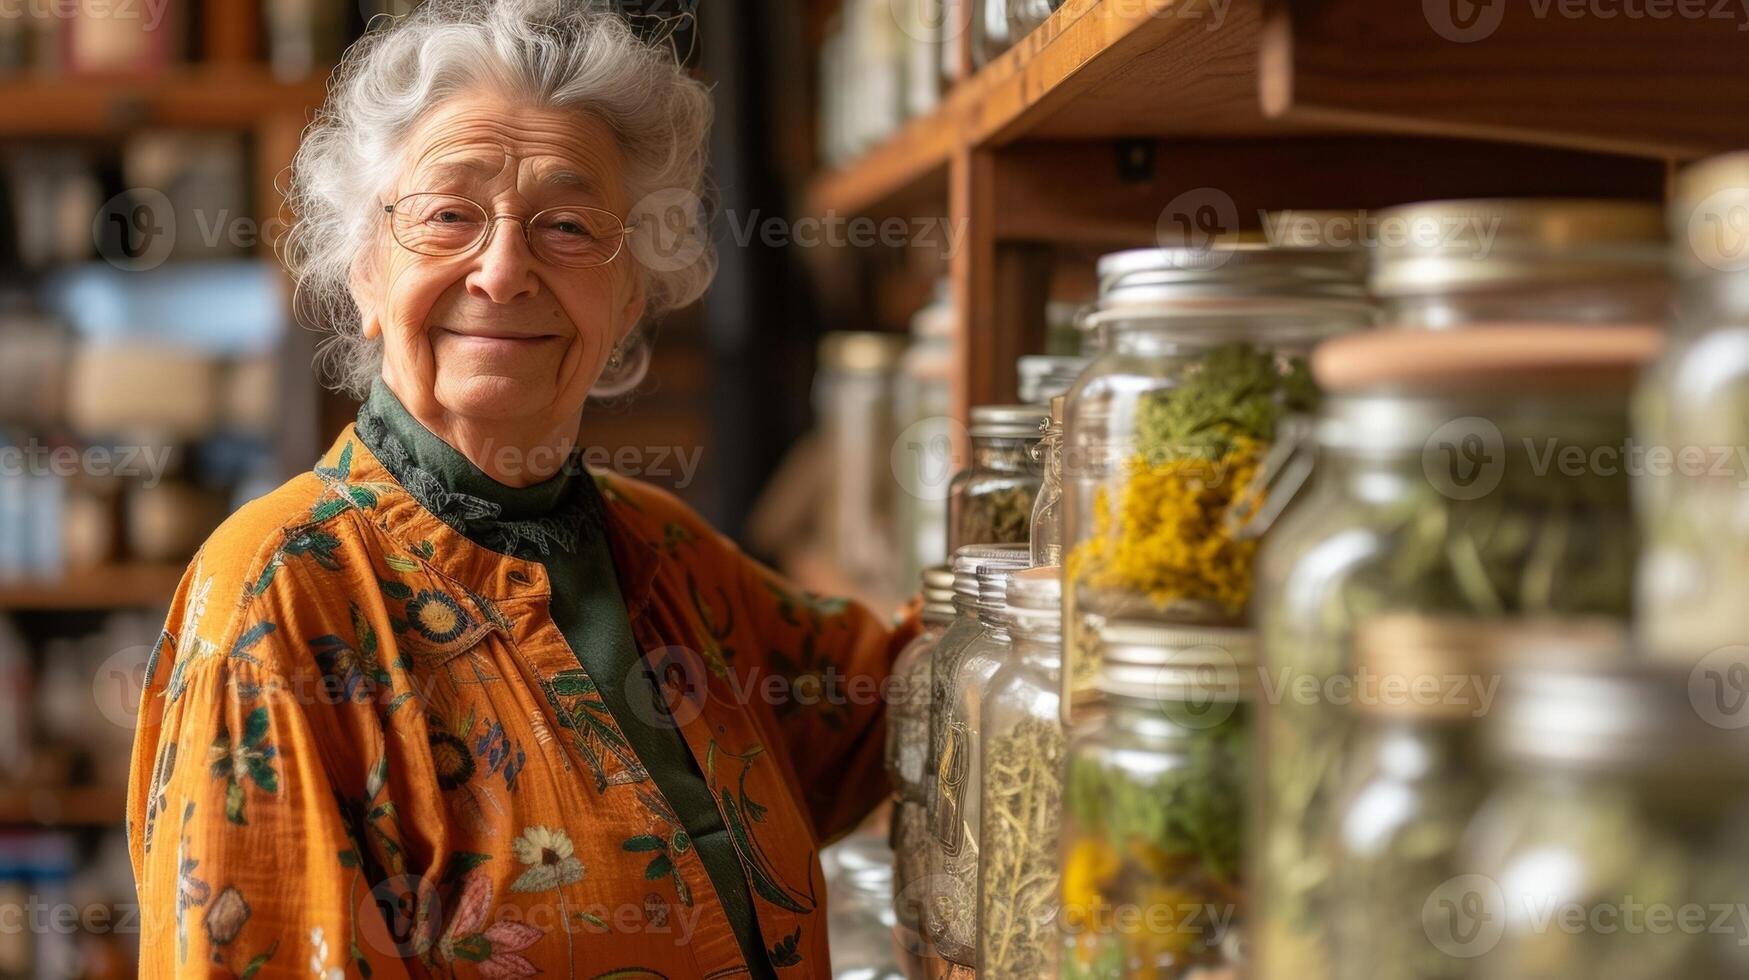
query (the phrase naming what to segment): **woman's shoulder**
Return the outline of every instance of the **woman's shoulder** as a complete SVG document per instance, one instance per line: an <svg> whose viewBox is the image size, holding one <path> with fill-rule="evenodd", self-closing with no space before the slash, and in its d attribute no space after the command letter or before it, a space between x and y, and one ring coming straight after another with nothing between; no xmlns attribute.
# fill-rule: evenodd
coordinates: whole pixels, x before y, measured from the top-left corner
<svg viewBox="0 0 1749 980"><path fill-rule="evenodd" d="M213 531L189 565L172 600L161 643L178 652L179 660L197 649L229 654L242 647L253 647L274 633L299 596L319 591L303 580L312 574L331 575L345 571L347 554L363 544L356 523L345 516L352 508L326 505L335 499L318 474L306 472L241 506ZM279 673L294 666L260 661L259 665Z"/></svg>

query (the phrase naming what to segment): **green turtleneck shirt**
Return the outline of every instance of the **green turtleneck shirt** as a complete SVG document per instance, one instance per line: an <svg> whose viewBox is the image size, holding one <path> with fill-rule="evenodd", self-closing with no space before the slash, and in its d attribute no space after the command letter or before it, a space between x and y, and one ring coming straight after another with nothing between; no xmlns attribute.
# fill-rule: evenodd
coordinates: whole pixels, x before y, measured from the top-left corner
<svg viewBox="0 0 1749 980"><path fill-rule="evenodd" d="M775 977L760 937L745 874L701 770L676 726L644 723L651 711L633 709L632 704L654 705L658 717L666 710L634 639L603 524L605 513L599 491L575 453L554 477L529 487L512 487L499 483L416 420L381 380L375 382L359 413L357 433L417 501L478 545L544 566L551 584L550 610L554 620L646 770L675 811L702 860L754 977Z"/></svg>

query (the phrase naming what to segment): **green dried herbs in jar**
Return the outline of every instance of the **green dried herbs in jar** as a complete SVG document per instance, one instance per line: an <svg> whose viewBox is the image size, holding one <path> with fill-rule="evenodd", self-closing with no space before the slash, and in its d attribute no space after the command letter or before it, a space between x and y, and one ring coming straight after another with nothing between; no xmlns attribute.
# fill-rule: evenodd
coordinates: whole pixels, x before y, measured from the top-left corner
<svg viewBox="0 0 1749 980"><path fill-rule="evenodd" d="M1007 593L1012 655L990 680L982 705L982 749L980 753L979 976L988 980L1027 980L1054 974L1057 946L1055 926L1059 897L1058 859L1065 738L1058 711L1061 661L1061 568L1045 566L1018 572L1010 577Z"/></svg>
<svg viewBox="0 0 1749 980"><path fill-rule="evenodd" d="M1353 701L1357 732L1352 753L1352 777L1334 809L1335 864L1342 869L1328 915L1333 924L1335 975L1348 980L1466 980L1470 965L1429 943L1423 916L1427 897L1456 875L1458 846L1481 801L1486 781L1478 752L1479 733L1499 687L1494 661L1502 629L1491 621L1398 613L1367 620L1356 632L1358 666Z"/></svg>
<svg viewBox="0 0 1749 980"><path fill-rule="evenodd" d="M1453 331L1391 330L1339 338L1323 346L1313 368L1328 397L1315 430L1316 473L1309 491L1270 530L1260 559L1257 613L1268 677L1290 696L1271 699L1259 725L1264 763L1254 829L1260 930L1255 976L1265 980L1332 980L1334 972L1332 903L1339 866L1332 844L1337 794L1352 777L1354 716L1345 697L1355 676L1354 629L1362 620L1391 613L1486 619L1585 614L1626 615L1636 552L1626 454L1628 396L1636 371L1656 353L1661 336L1652 328L1514 325Z"/></svg>
<svg viewBox="0 0 1749 980"><path fill-rule="evenodd" d="M1078 726L1070 746L1065 776L1059 976L1065 978L1187 978L1209 970L1243 969L1249 904L1243 878L1242 832L1249 758L1250 703L1256 680L1252 635L1245 630L1172 626L1144 619L1105 622L1100 634L1102 712L1094 722Z"/></svg>
<svg viewBox="0 0 1749 980"><path fill-rule="evenodd" d="M923 934L936 954L957 964L976 967L976 862L978 850L977 704L962 697L970 690L980 690L1008 642L1003 616L1007 575L1026 567L1028 546L1020 545L968 545L955 550L953 561L956 619L933 654L930 675L929 754L926 761L926 834L922 850L925 872L921 889Z"/></svg>
<svg viewBox="0 0 1749 980"><path fill-rule="evenodd" d="M1108 338L1107 350L1087 368L1067 398L1064 427L1064 514L1066 717L1095 696L1098 669L1093 638L1100 620L1155 617L1211 625L1237 625L1245 622L1257 542L1235 530L1253 474L1269 452L1284 418L1314 408L1316 395L1305 359L1315 342L1371 323L1374 315L1363 294L1364 257L1340 252L1241 246L1218 249L1148 249L1110 254L1100 260L1101 298L1089 321Z"/></svg>
<svg viewBox="0 0 1749 980"><path fill-rule="evenodd" d="M954 478L949 489L949 553L967 544L1028 544L1034 503L1043 479L1043 465L1035 451L1049 421L1048 410L1039 406L973 406L970 419L971 464Z"/></svg>
<svg viewBox="0 0 1749 980"><path fill-rule="evenodd" d="M1430 940L1488 980L1656 980L1744 976L1749 935L1744 916L1749 851L1741 830L1749 816L1749 734L1740 711L1714 697L1737 690L1713 684L1741 657L1710 665L1694 650L1679 664L1649 663L1642 653L1524 661L1507 670L1485 744L1500 779L1474 824L1460 859L1465 874L1431 897L1435 905L1453 912L1429 931Z"/></svg>
<svg viewBox="0 0 1749 980"><path fill-rule="evenodd" d="M931 566L922 573L924 604L921 615L924 629L902 651L894 664L889 705L885 764L894 789L894 810L891 840L895 864L893 890L895 915L908 952L921 955L921 885L924 875L923 849L927 825L929 702L933 657L955 616L952 570L945 566Z"/></svg>

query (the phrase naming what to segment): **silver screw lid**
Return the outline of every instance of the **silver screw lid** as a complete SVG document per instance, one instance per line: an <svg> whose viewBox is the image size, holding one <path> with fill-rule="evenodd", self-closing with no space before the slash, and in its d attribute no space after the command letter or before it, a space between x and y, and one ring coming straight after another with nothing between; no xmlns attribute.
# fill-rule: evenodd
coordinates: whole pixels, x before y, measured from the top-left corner
<svg viewBox="0 0 1749 980"><path fill-rule="evenodd" d="M1251 629L1189 626L1144 619L1112 619L1099 628L1098 650L1101 667L1097 685L1106 696L1173 701L1248 701L1256 687L1256 634Z"/></svg>

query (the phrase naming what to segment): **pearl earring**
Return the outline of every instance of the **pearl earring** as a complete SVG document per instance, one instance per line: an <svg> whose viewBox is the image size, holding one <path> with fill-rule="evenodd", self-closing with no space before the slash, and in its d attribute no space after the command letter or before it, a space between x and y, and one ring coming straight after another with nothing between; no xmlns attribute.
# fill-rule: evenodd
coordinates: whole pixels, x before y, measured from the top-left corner
<svg viewBox="0 0 1749 980"><path fill-rule="evenodd" d="M624 353L622 348L618 343L611 348L609 356L607 360L607 367L611 369L616 370L623 366L624 358Z"/></svg>

